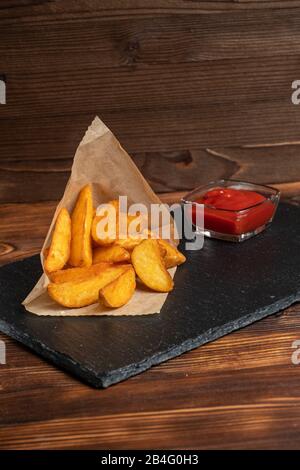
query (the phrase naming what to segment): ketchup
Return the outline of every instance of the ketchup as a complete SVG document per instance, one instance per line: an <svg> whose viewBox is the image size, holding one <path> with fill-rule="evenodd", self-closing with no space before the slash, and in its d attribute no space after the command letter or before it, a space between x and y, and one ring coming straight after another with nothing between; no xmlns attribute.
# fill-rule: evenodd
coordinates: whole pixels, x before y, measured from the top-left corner
<svg viewBox="0 0 300 470"><path fill-rule="evenodd" d="M264 196L254 191L239 189L221 187L210 190L193 202L205 205L204 210L204 225L205 229L212 230L216 232L228 234L237 235L253 231L267 223L272 217L275 210L275 205L268 199ZM193 221L195 224L197 206L193 204Z"/></svg>

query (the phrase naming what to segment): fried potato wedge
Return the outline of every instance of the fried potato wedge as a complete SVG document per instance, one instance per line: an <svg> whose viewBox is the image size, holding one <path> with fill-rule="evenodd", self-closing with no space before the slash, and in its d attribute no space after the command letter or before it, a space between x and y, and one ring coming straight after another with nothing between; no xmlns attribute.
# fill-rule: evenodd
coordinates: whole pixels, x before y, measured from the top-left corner
<svg viewBox="0 0 300 470"><path fill-rule="evenodd" d="M99 247L94 249L93 254L93 263L105 262L116 263L121 262L125 262L130 260L130 253L124 248L120 246L116 245L112 245L112 246Z"/></svg>
<svg viewBox="0 0 300 470"><path fill-rule="evenodd" d="M128 270L122 274L115 280L103 288L99 292L99 301L104 303L108 307L116 308L120 307L124 305L130 300L134 293L136 285L135 270L130 266Z"/></svg>
<svg viewBox="0 0 300 470"><path fill-rule="evenodd" d="M127 237L129 238L124 238L116 240L114 244L116 246L117 246L121 247L130 252L144 240L146 238L134 237Z"/></svg>
<svg viewBox="0 0 300 470"><path fill-rule="evenodd" d="M134 249L131 256L131 260L137 275L144 284L151 289L160 292L168 292L172 290L174 284L172 278L166 269L162 260L158 243L158 241L153 239L148 239L143 241L137 246Z"/></svg>
<svg viewBox="0 0 300 470"><path fill-rule="evenodd" d="M175 247L165 240L159 238L158 242L160 247L165 250L165 254L162 254L163 261L166 268L168 269L179 265L184 263L186 261L186 257Z"/></svg>
<svg viewBox="0 0 300 470"><path fill-rule="evenodd" d="M61 283L75 281L75 282L87 279L94 276L99 274L108 267L112 265L111 263L107 263L103 262L104 263L98 263L88 267L81 267L65 269L54 272L48 274L50 281L54 283Z"/></svg>
<svg viewBox="0 0 300 470"><path fill-rule="evenodd" d="M51 298L64 307L74 308L78 308L90 305L98 301L99 294L99 290L116 279L127 270L129 269L129 265L113 265L115 266L110 266L100 272L100 273L86 279L77 281L71 281L58 284L54 283L50 283L48 286L48 293Z"/></svg>
<svg viewBox="0 0 300 470"><path fill-rule="evenodd" d="M46 272L49 273L62 269L68 261L70 254L71 232L71 219L69 214L66 208L62 208L59 213L57 217L54 229L50 246L48 250L46 248L44 255L45 256L44 267Z"/></svg>
<svg viewBox="0 0 300 470"><path fill-rule="evenodd" d="M143 241L149 238L156 238L155 236L150 230L146 229L147 230L144 230L142 234L134 236L130 236L118 239L115 241L114 245L120 246L124 248L128 251L130 252Z"/></svg>
<svg viewBox="0 0 300 470"><path fill-rule="evenodd" d="M105 246L112 244L115 240L117 236L118 230L119 204L118 200L112 200L106 204L107 208L107 212L105 209L103 215L95 215L93 219L91 231L92 238L96 245ZM103 226L101 231L100 223L106 218L109 222ZM112 230L113 234L108 233L108 230Z"/></svg>
<svg viewBox="0 0 300 470"><path fill-rule="evenodd" d="M159 244L158 247L159 245L159 249L162 260L164 260L164 258L166 255L167 251L163 246Z"/></svg>
<svg viewBox="0 0 300 470"><path fill-rule="evenodd" d="M69 265L76 267L90 266L92 263L91 227L92 223L94 209L92 199L92 191L90 185L86 185L80 192L74 209L71 218L72 224L71 251L69 261Z"/></svg>

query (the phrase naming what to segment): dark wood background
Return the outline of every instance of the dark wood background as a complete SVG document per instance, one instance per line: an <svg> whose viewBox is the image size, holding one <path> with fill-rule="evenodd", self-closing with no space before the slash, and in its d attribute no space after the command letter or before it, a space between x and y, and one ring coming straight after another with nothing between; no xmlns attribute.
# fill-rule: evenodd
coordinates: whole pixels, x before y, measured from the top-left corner
<svg viewBox="0 0 300 470"><path fill-rule="evenodd" d="M198 184L222 177L238 178L272 184L281 189L284 198L295 204L300 203L300 107L291 103L292 82L300 77L300 0L273 1L129 0L0 0L0 75L5 75L7 84L7 105L0 105L0 264L39 252L56 204L67 180L75 150L84 132L96 113L113 130L155 190L165 201L172 201ZM284 312L160 366L105 391L95 391L64 374L2 335L8 350L8 364L0 367L0 448L217 448L296 448L300 446L299 368L291 363L291 343L300 337L299 309L297 305Z"/></svg>

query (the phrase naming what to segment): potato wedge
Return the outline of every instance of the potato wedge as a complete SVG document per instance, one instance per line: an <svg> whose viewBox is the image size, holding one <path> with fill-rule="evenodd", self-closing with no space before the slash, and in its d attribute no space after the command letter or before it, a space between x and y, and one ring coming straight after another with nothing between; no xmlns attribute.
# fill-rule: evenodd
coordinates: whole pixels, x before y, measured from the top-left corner
<svg viewBox="0 0 300 470"><path fill-rule="evenodd" d="M75 282L87 279L102 272L102 271L113 264L109 263L106 263L98 263L88 267L81 267L65 269L54 272L48 274L50 281L54 283L61 283L75 281Z"/></svg>
<svg viewBox="0 0 300 470"><path fill-rule="evenodd" d="M143 234L138 235L134 236L129 236L125 238L121 238L116 240L114 244L115 245L120 246L124 248L128 251L130 252L144 240L148 239L149 238L157 238L151 232L149 229L143 230Z"/></svg>
<svg viewBox="0 0 300 470"><path fill-rule="evenodd" d="M71 251L69 261L69 265L76 267L90 266L92 263L91 227L93 215L92 191L90 185L86 185L80 192L74 209L71 218L72 224Z"/></svg>
<svg viewBox="0 0 300 470"><path fill-rule="evenodd" d="M95 264L101 262L108 262L112 263L125 262L130 260L130 253L124 248L120 246L116 245L111 245L113 246L106 246L95 248L93 252L93 264Z"/></svg>
<svg viewBox="0 0 300 470"><path fill-rule="evenodd" d="M109 210L102 215L95 215L93 219L91 231L92 238L94 242L98 245L102 246L106 246L112 244L115 240L117 236L118 230L119 205L118 200L113 200L106 204L108 209ZM99 234L99 229L98 224L105 218L109 218L111 226L115 231L115 236L112 237L105 232L108 230L108 226L104 227L104 232ZM109 211L110 206L113 206L115 210L115 214ZM112 224L115 223L115 226Z"/></svg>
<svg viewBox="0 0 300 470"><path fill-rule="evenodd" d="M56 220L55 227L53 232L52 239L50 246L48 250L46 248L44 255L45 256L44 267L46 272L49 273L62 269L68 261L70 254L71 232L71 219L69 214L66 208L62 208L59 213Z"/></svg>
<svg viewBox="0 0 300 470"><path fill-rule="evenodd" d="M51 298L64 307L74 308L78 308L90 305L98 301L99 294L99 290L116 279L127 270L129 269L129 265L116 265L114 266L109 266L98 274L83 280L65 282L60 284L52 283L48 284L48 293Z"/></svg>
<svg viewBox="0 0 300 470"><path fill-rule="evenodd" d="M168 292L172 290L174 285L173 280L164 265L161 256L158 241L153 239L148 239L143 241L137 246L134 249L131 256L131 260L137 275L145 285L153 290L160 292Z"/></svg>
<svg viewBox="0 0 300 470"><path fill-rule="evenodd" d="M108 284L99 291L99 301L104 303L108 307L116 308L120 307L124 305L130 300L134 293L136 285L135 272L131 266L127 271L122 274L115 280L109 284Z"/></svg>
<svg viewBox="0 0 300 470"><path fill-rule="evenodd" d="M139 238L127 237L129 238L124 238L116 240L114 244L116 246L117 246L121 247L130 252L144 240L144 238Z"/></svg>
<svg viewBox="0 0 300 470"><path fill-rule="evenodd" d="M165 254L162 254L163 261L166 268L168 269L179 265L185 262L186 258L175 246L171 245L168 241L161 239L159 239L158 242L160 247L165 250Z"/></svg>
<svg viewBox="0 0 300 470"><path fill-rule="evenodd" d="M159 244L159 249L162 260L164 260L164 258L166 255L167 251L163 246Z"/></svg>

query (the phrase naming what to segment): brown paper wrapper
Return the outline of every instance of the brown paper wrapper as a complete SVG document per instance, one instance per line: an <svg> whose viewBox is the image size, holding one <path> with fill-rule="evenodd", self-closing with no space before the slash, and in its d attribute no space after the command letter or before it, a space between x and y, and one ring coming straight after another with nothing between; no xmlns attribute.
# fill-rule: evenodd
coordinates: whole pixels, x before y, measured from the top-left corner
<svg viewBox="0 0 300 470"><path fill-rule="evenodd" d="M93 199L95 207L123 195L128 197L128 205L135 203L143 203L149 208L152 203L161 204L160 200L154 193L127 153L113 134L97 116L87 131L76 152L74 159L70 178L66 186L64 194L56 209L40 255L42 266L44 249L49 246L54 225L57 215L62 207L66 207L71 214L79 192L84 185L91 183L93 190ZM158 313L166 300L168 294L151 292L138 286L132 300L123 307L116 309L109 309L97 303L86 307L74 309L66 309L54 302L47 294L47 287L49 280L45 272L23 302L26 311L43 316L62 316L139 315ZM174 276L175 268L169 272Z"/></svg>

